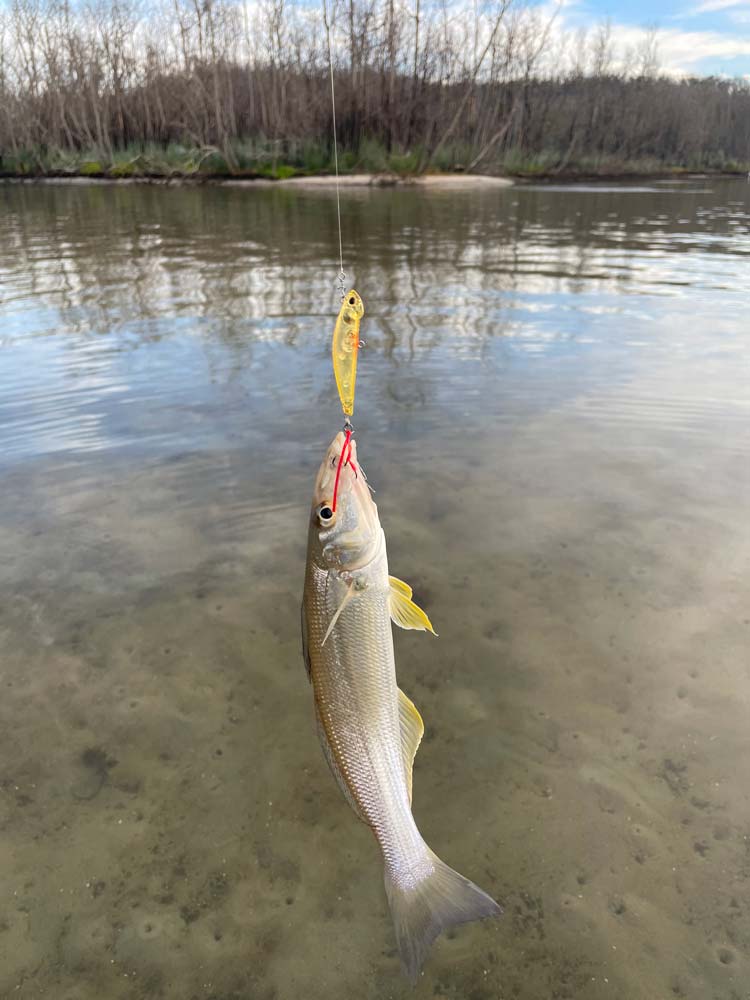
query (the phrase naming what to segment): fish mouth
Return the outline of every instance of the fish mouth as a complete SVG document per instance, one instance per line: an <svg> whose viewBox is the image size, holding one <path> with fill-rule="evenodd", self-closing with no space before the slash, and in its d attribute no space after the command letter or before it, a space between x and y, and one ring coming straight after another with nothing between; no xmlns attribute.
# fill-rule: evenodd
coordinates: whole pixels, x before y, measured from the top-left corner
<svg viewBox="0 0 750 1000"><path fill-rule="evenodd" d="M360 469L357 456L357 443L352 437L347 445L345 433L341 430L333 440L327 450L326 456L321 464L315 486L315 502L327 502L333 504L335 490L338 499L357 486L360 480L365 484L366 480Z"/></svg>
<svg viewBox="0 0 750 1000"><path fill-rule="evenodd" d="M315 506L324 503L332 505L337 469L341 459L346 440L344 432L340 431L335 437L329 446L319 469L315 485L313 502Z"/></svg>
<svg viewBox="0 0 750 1000"><path fill-rule="evenodd" d="M339 432L330 444L319 470L314 493L314 509L327 504L347 522L358 535L374 533L378 524L377 509L372 499L365 475L359 463L356 440L350 438L348 444L344 432Z"/></svg>

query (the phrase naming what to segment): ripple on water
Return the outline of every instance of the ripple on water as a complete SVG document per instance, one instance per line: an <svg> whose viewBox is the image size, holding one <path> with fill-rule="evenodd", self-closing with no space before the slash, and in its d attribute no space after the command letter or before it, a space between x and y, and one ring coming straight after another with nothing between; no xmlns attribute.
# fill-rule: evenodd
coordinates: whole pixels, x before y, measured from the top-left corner
<svg viewBox="0 0 750 1000"><path fill-rule="evenodd" d="M415 768L415 815L436 851L506 902L504 921L464 929L437 944L424 975L424 995L466 997L727 996L749 978L743 942L750 941L745 832L750 829L745 757L747 738L749 411L747 186L520 188L437 197L401 190L341 194L352 281L367 294L356 420L362 458L386 529L392 569L411 583L442 634L439 642L396 636L399 678L424 715L427 735ZM276 190L0 187L0 463L0 635L3 643L0 748L5 865L1 866L0 995L34 993L86 1000L125 993L310 998L372 994L406 1000L412 989L399 978L375 847L339 798L317 747L299 646L299 601L310 485L323 448L341 422L329 369L336 239L332 197Z"/></svg>

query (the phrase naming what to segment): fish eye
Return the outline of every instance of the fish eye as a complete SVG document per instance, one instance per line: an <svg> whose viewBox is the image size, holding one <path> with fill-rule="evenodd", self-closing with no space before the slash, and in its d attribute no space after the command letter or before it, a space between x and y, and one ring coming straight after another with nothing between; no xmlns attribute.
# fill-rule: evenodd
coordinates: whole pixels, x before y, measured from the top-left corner
<svg viewBox="0 0 750 1000"><path fill-rule="evenodd" d="M350 297L349 302L350 305L353 306L355 305L355 301L356 301L354 297Z"/></svg>
<svg viewBox="0 0 750 1000"><path fill-rule="evenodd" d="M321 524L330 524L335 516L331 507L327 504L323 504L318 510L317 516Z"/></svg>

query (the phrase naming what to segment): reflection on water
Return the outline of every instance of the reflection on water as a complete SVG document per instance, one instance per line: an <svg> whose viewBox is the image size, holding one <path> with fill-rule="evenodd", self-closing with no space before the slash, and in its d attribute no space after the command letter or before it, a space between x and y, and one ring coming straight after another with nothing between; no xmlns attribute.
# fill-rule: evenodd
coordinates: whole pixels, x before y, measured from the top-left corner
<svg viewBox="0 0 750 1000"><path fill-rule="evenodd" d="M415 765L415 816L435 851L506 902L506 918L494 925L467 928L437 946L418 990L426 996L461 998L745 998L750 974L750 806L747 789L750 423L747 299L750 288L750 188L742 182L702 182L630 187L529 187L477 192L349 191L342 196L346 259L367 306L356 415L360 447L388 535L393 571L413 584L442 637L397 636L399 677L426 719L427 738ZM339 422L329 360L336 241L331 193L263 189L0 185L0 521L4 698L0 704L0 995L65 997L403 997L375 848L330 781L315 740L297 636L307 500L321 454Z"/></svg>

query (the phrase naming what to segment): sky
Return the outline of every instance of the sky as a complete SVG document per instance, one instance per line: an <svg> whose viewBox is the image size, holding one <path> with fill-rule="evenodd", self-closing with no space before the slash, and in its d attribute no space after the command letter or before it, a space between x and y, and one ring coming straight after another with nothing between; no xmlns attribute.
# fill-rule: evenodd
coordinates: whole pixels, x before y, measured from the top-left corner
<svg viewBox="0 0 750 1000"><path fill-rule="evenodd" d="M566 29L590 28L608 19L611 23L613 42L619 49L638 41L645 27L657 29L659 63L662 71L674 75L716 75L750 78L750 0L642 0L565 0L559 18Z"/></svg>

